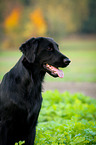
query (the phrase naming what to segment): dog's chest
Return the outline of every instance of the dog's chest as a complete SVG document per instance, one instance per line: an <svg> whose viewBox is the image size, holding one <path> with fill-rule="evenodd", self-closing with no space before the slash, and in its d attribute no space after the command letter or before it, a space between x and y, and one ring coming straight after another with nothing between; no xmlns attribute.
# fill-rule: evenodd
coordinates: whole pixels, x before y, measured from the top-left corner
<svg viewBox="0 0 96 145"><path fill-rule="evenodd" d="M26 101L28 100L28 106L29 112L32 112L37 114L40 110L42 102L41 88L41 84L40 83L36 83L33 85L34 84L30 84L29 88L27 92L28 92L28 99Z"/></svg>

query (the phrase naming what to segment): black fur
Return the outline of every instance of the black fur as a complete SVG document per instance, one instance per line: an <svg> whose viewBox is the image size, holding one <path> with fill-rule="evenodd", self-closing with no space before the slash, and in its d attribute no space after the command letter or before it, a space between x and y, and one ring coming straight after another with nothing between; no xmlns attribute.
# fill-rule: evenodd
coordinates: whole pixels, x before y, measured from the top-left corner
<svg viewBox="0 0 96 145"><path fill-rule="evenodd" d="M43 67L45 63L47 63L57 68L60 67L65 67L69 64L70 60L67 57L60 53L59 48L58 50L58 45L54 40L50 38L39 37L37 38L32 38L21 45L20 50L21 50L23 54L22 56L15 66L7 73L5 75L1 83L0 88L0 145L14 145L14 143L19 141L20 140L25 140L25 144L28 145L33 145L34 143L35 136L36 130L36 126L42 102L42 97L41 93L42 89L42 82L44 78L46 72L47 72L54 77L58 77L57 76L56 74L52 74L50 71Z"/></svg>

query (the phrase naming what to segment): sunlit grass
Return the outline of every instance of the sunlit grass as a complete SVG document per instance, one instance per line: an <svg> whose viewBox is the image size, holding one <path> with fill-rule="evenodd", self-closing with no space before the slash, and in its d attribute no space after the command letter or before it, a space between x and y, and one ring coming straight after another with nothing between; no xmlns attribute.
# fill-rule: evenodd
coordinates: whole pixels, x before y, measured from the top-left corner
<svg viewBox="0 0 96 145"><path fill-rule="evenodd" d="M73 95L67 92L61 94L57 91L55 90L54 92L48 91L43 94L43 103L41 111L39 117L39 122L37 128L37 132L35 142L35 144L41 145L42 144L51 145L55 145L59 144L64 145L70 144L71 145L88 145L95 144L96 142L96 118L96 100L88 97L81 94L73 94Z"/></svg>
<svg viewBox="0 0 96 145"><path fill-rule="evenodd" d="M10 70L16 63L20 57L21 55L22 54L18 51L0 51L0 80L3 78L4 74Z"/></svg>

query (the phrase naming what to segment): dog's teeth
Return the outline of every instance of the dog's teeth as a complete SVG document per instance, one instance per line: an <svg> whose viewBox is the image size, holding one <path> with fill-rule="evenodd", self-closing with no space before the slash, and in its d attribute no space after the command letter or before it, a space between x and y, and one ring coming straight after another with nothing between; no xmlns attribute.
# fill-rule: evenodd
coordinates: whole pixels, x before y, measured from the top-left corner
<svg viewBox="0 0 96 145"><path fill-rule="evenodd" d="M56 70L54 73L57 74Z"/></svg>
<svg viewBox="0 0 96 145"><path fill-rule="evenodd" d="M49 65L47 64L46 65L49 69Z"/></svg>

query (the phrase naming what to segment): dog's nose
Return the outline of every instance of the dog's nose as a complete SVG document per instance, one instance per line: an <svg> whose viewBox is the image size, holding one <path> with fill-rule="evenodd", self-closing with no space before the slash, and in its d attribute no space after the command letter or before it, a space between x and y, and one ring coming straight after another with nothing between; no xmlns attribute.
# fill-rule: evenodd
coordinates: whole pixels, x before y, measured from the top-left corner
<svg viewBox="0 0 96 145"><path fill-rule="evenodd" d="M67 65L72 61L68 58L66 58L63 60L66 65Z"/></svg>

